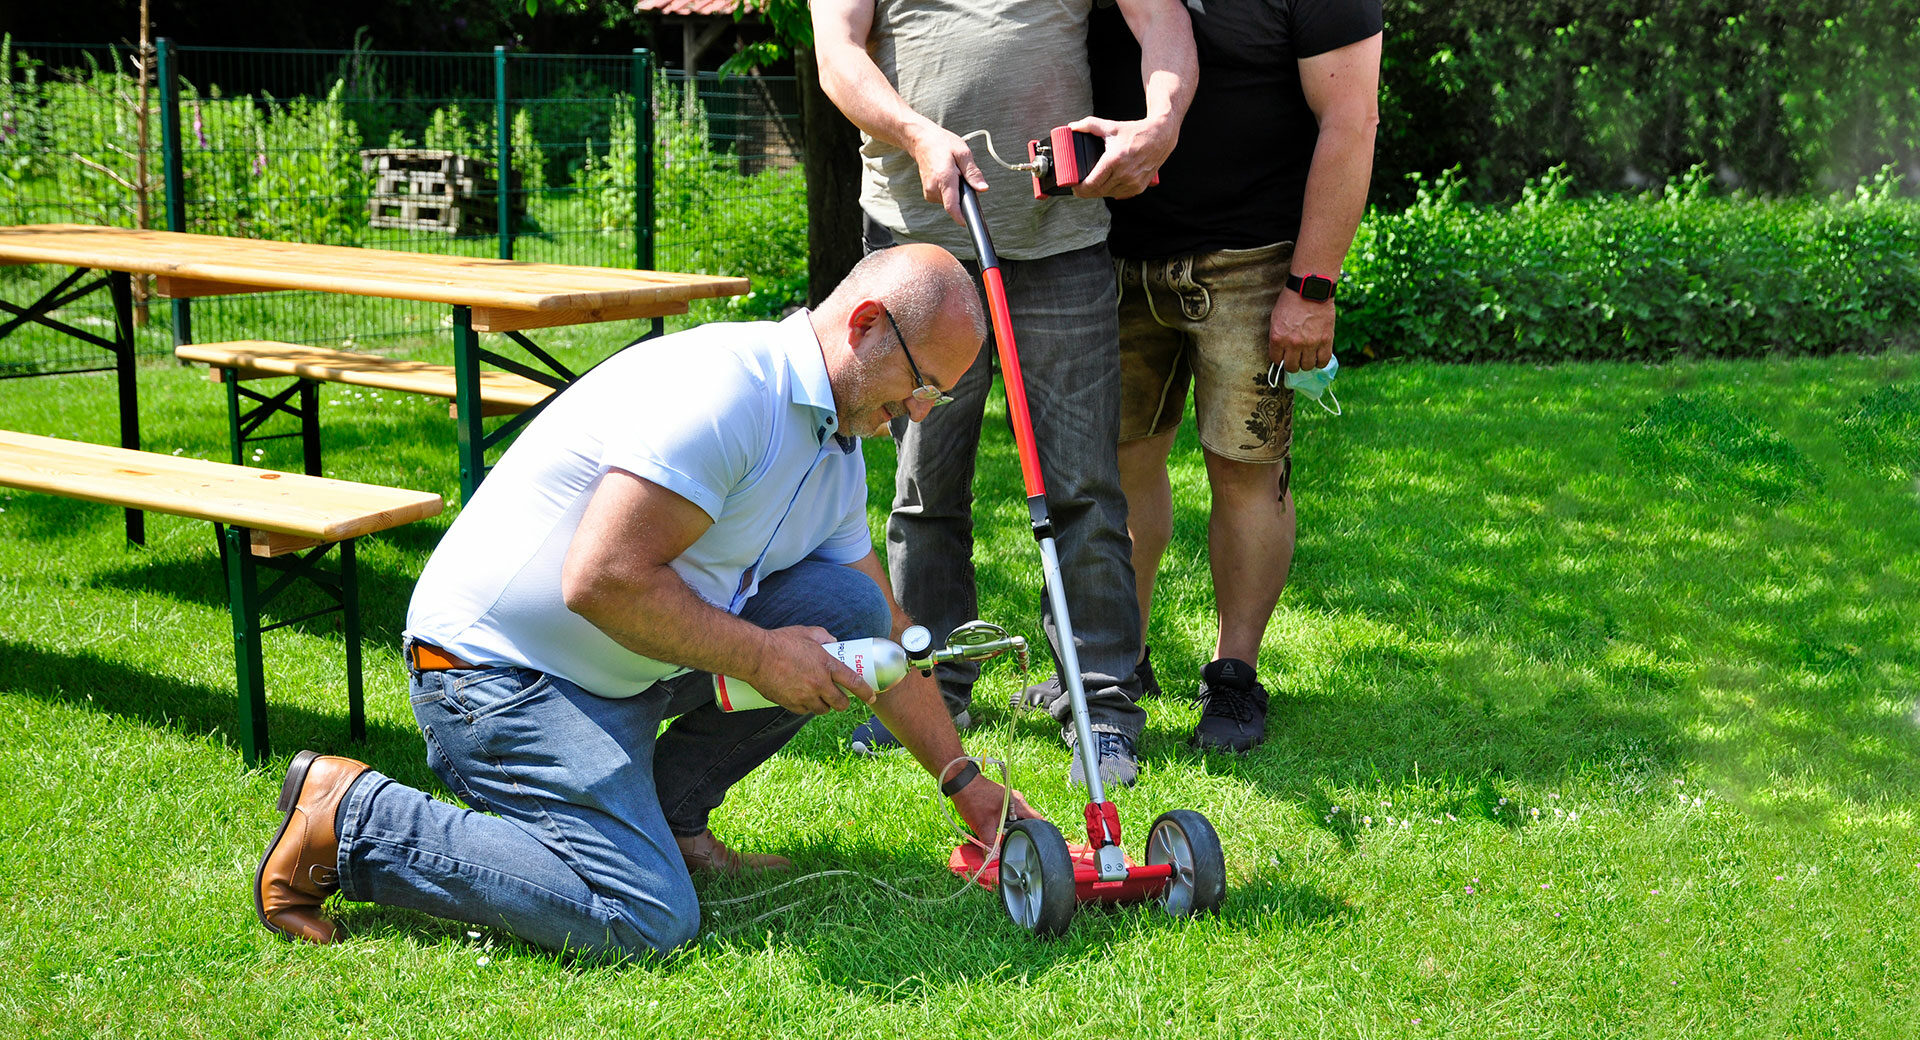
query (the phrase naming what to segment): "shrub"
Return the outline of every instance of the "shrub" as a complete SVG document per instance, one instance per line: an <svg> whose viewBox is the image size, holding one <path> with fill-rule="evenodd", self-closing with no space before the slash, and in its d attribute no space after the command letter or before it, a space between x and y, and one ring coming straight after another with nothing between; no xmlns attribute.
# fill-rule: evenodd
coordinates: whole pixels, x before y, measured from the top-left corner
<svg viewBox="0 0 1920 1040"><path fill-rule="evenodd" d="M654 195L657 267L695 273L740 275L751 279L752 293L716 306L712 314L730 317L772 317L805 300L807 251L805 181L799 170L775 170L753 175L739 174L735 158L712 148L704 110L696 99L684 95L660 78L656 78ZM608 147L604 152L589 148L586 166L577 182L599 228L610 229L632 227L635 195L634 130L631 95L615 95Z"/></svg>
<svg viewBox="0 0 1920 1040"><path fill-rule="evenodd" d="M1414 178L1414 203L1401 213L1372 213L1357 236L1342 297L1341 350L1372 356L1395 354L1445 360L1660 359L1676 355L1746 357L1911 345L1920 333L1920 202L1896 198L1897 179L1887 170L1843 197L1781 201L1712 195L1710 174L1698 167L1656 191L1635 195L1570 200L1566 171L1557 169L1525 186L1520 203L1501 209L1463 202L1464 180L1454 171L1435 179Z"/></svg>
<svg viewBox="0 0 1920 1040"><path fill-rule="evenodd" d="M58 71L52 79L40 75L40 63L9 45L0 50L0 73L9 80L0 102L0 204L12 209L16 219L37 220L54 219L51 209L85 222L131 226L136 208L134 186L139 183L137 82L118 67L119 51L113 52L114 68L104 68L91 53L84 53L86 68ZM149 200L156 214L161 204L158 146L160 127L156 94L151 100L149 131L155 144L147 169Z"/></svg>
<svg viewBox="0 0 1920 1040"><path fill-rule="evenodd" d="M41 64L24 53L14 52L10 35L0 34L0 192L5 192L39 172L36 159L46 151L42 94L39 83Z"/></svg>
<svg viewBox="0 0 1920 1040"><path fill-rule="evenodd" d="M488 161L497 168L496 129L492 123L468 114L458 101L434 108L418 142L401 129L389 130L385 147L392 149L419 147L447 151ZM510 166L520 179L516 187L523 192L538 192L548 188L546 153L535 133L532 117L526 108L515 109L508 132L512 152Z"/></svg>
<svg viewBox="0 0 1920 1040"><path fill-rule="evenodd" d="M182 162L190 231L335 244L357 244L366 230L365 199L371 185L360 163L361 134L341 105L342 83L337 80L323 99L223 98L216 89L204 98L190 85L182 85Z"/></svg>

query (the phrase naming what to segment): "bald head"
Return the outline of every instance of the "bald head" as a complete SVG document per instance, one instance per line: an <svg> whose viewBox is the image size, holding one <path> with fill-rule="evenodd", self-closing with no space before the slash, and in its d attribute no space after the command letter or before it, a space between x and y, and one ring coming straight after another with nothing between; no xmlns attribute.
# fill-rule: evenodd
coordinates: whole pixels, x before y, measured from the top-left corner
<svg viewBox="0 0 1920 1040"><path fill-rule="evenodd" d="M922 419L930 409L932 390L919 397L922 386L951 390L979 356L988 329L981 298L964 266L948 252L933 245L909 244L877 251L861 261L810 316L833 388L843 430L858 436L876 435L896 418Z"/></svg>
<svg viewBox="0 0 1920 1040"><path fill-rule="evenodd" d="M987 321L980 295L965 267L950 252L929 244L908 244L875 251L860 260L817 310L815 323L843 329L849 316L864 299L880 302L899 325L903 335L915 345L953 339L967 340L969 358L986 338ZM930 367L939 363L922 359Z"/></svg>

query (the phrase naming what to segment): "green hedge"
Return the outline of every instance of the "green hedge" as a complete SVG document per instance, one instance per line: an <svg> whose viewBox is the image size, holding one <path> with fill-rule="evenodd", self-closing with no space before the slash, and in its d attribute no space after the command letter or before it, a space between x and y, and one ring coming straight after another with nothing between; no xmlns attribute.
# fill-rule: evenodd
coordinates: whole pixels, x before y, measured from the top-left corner
<svg viewBox="0 0 1920 1040"><path fill-rule="evenodd" d="M1647 186L1706 162L1725 185L1778 194L1832 190L1855 183L1886 164L1920 173L1920 4L1912 0L1722 0L1387 0L1379 168L1384 201L1399 204L1404 174L1461 168L1470 198L1510 200L1524 180L1564 163L1585 191Z"/></svg>
<svg viewBox="0 0 1920 1040"><path fill-rule="evenodd" d="M1340 351L1352 356L1402 355L1442 360L1662 359L1678 355L1728 357L1882 349L1920 344L1920 201L1897 197L1898 178L1884 172L1849 194L1822 200L1773 201L1712 195L1706 171L1698 168L1658 190L1635 196L1571 199L1564 169L1526 185L1516 206L1493 208L1463 202L1464 185L1458 173L1416 182L1416 201L1401 213L1372 213L1355 240L1342 293Z"/></svg>

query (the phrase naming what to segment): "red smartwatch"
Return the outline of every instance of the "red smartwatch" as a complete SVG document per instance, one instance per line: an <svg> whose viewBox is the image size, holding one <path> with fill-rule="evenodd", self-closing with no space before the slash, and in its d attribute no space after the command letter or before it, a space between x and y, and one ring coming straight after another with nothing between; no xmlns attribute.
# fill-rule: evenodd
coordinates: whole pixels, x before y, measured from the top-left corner
<svg viewBox="0 0 1920 1040"><path fill-rule="evenodd" d="M1315 274L1300 277L1289 273L1285 280L1285 288L1296 292L1304 299L1317 302L1334 300L1337 279Z"/></svg>

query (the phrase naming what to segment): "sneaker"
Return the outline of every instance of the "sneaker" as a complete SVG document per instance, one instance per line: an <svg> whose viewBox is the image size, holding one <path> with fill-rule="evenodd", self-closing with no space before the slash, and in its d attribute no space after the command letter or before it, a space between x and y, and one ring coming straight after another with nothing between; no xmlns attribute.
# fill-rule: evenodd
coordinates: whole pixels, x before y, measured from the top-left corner
<svg viewBox="0 0 1920 1040"><path fill-rule="evenodd" d="M1057 674L1044 681L1028 686L1020 693L1019 706L1031 710L1044 711L1063 695L1062 682ZM1142 659L1134 671L1141 689L1140 699L1158 698L1162 692L1151 663L1150 648L1144 648Z"/></svg>
<svg viewBox="0 0 1920 1040"><path fill-rule="evenodd" d="M1134 753L1133 740L1121 734L1097 730L1093 735L1097 746L1097 768L1104 786L1130 787L1138 780L1139 768ZM1074 754L1069 774L1070 784L1085 786L1086 780L1083 765L1076 747L1069 745Z"/></svg>
<svg viewBox="0 0 1920 1040"><path fill-rule="evenodd" d="M1269 694L1258 681L1253 666L1239 659L1226 658L1214 661L1204 667L1198 698L1203 710L1190 743L1197 748L1217 748L1237 753L1249 750L1264 741Z"/></svg>
<svg viewBox="0 0 1920 1040"><path fill-rule="evenodd" d="M875 755L903 746L876 715L871 717L855 727L849 738L849 744L852 751L865 755ZM955 730L965 730L971 727L970 711L963 710L954 718Z"/></svg>

